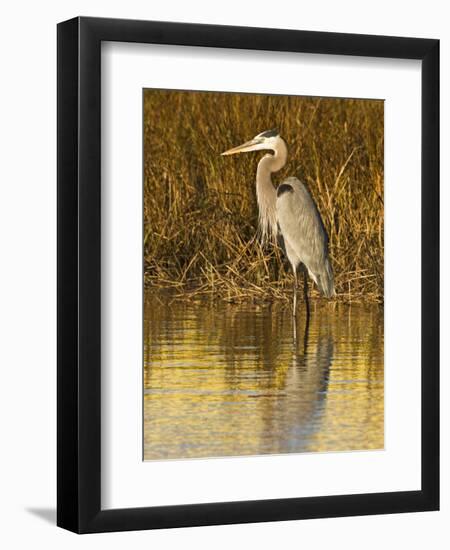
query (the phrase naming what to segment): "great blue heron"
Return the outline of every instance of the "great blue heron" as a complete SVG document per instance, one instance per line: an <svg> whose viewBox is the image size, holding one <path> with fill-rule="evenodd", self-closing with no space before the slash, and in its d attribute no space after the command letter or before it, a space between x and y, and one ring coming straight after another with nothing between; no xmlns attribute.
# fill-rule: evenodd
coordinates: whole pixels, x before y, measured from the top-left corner
<svg viewBox="0 0 450 550"><path fill-rule="evenodd" d="M289 177L275 188L271 179L271 174L283 168L287 159L287 146L277 130L269 130L259 134L249 141L222 153L226 155L262 150L271 150L274 154L265 154L258 163L256 178L256 190L259 213L259 223L263 242L268 239L275 241L281 237L281 242L294 273L293 312L296 316L296 307L297 271L303 264L304 282L304 293L308 317L309 310L306 270L324 296L330 298L335 296L333 273L328 252L328 237L318 209L305 185L295 177Z"/></svg>

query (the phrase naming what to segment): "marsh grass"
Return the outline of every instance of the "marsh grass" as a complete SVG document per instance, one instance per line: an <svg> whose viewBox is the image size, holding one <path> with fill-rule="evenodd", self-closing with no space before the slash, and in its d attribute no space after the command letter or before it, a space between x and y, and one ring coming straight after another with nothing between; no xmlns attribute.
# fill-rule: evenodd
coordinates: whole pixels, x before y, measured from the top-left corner
<svg viewBox="0 0 450 550"><path fill-rule="evenodd" d="M178 295L207 294L232 301L246 299L291 299L286 290L292 286L292 275L281 251L273 246L262 246L257 236L257 209L254 183L257 163L262 153L253 153L221 158L220 152L246 141L261 131L277 127L289 146L288 164L273 176L275 186L288 176L295 175L307 185L318 206L330 239L330 252L335 275L337 299L356 301L383 301L383 227L384 221L383 196L384 106L381 100L368 100L151 90L144 91L144 259L146 288L170 288Z"/></svg>

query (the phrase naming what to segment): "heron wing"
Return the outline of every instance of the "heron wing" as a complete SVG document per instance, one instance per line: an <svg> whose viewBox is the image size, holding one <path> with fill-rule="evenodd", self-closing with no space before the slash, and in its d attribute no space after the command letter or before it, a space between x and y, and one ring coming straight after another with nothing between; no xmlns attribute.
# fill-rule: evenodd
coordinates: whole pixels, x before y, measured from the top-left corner
<svg viewBox="0 0 450 550"><path fill-rule="evenodd" d="M301 261L306 266L310 275L324 294L328 296L334 294L333 276L328 256L328 237L317 207L305 185L296 178L291 177L278 186L276 206L277 218L280 229L285 241L286 253L292 265L297 269Z"/></svg>

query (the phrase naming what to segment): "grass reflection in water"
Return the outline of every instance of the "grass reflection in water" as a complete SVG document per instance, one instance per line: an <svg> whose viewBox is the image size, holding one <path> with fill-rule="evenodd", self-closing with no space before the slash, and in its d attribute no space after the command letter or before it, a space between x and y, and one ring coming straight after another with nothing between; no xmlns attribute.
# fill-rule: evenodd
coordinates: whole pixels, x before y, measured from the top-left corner
<svg viewBox="0 0 450 550"><path fill-rule="evenodd" d="M383 308L378 305L349 305L314 302L308 328L301 313L297 320L297 337L294 342L291 311L287 304L240 305L203 301L173 301L160 295L148 294L145 303L144 330L144 460L329 451L380 449L384 446L384 415Z"/></svg>

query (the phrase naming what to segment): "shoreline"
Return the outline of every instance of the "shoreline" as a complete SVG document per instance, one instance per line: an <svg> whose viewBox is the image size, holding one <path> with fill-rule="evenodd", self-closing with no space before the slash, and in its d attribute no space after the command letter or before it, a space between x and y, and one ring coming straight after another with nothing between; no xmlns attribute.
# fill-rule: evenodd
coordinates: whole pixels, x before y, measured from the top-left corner
<svg viewBox="0 0 450 550"><path fill-rule="evenodd" d="M144 301L148 296L159 295L178 300L193 300L191 299L218 301L234 304L246 303L263 304L279 303L292 304L292 285L287 281L276 283L270 283L263 287L250 284L246 286L239 286L222 281L214 285L207 283L201 285L188 282L166 281L158 284L143 282ZM374 294L338 293L335 298L329 299L322 296L316 289L312 289L313 282L309 285L309 298L312 303L345 304L355 303L362 304L376 304L384 308L384 298ZM299 284L297 291L299 305L303 300L303 285Z"/></svg>

